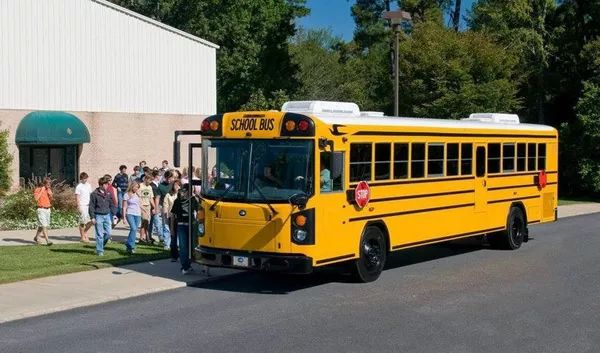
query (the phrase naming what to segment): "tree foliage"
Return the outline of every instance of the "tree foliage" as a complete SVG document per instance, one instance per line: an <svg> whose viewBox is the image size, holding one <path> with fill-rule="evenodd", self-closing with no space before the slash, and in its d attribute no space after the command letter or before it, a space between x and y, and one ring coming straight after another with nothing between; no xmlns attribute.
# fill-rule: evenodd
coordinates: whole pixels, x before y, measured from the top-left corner
<svg viewBox="0 0 600 353"><path fill-rule="evenodd" d="M509 56L483 34L474 32L458 33L432 22L425 22L416 26L411 37L403 41L400 46L400 55L401 89L400 93L401 111L411 115L435 118L450 118L455 119L467 117L470 113L486 111L503 112L512 112L520 105L516 95L516 86L513 79L515 61L513 57Z"/></svg>
<svg viewBox="0 0 600 353"><path fill-rule="evenodd" d="M3 196L10 188L12 184L11 173L11 167L13 158L8 149L8 142L9 130L0 130L0 196Z"/></svg>

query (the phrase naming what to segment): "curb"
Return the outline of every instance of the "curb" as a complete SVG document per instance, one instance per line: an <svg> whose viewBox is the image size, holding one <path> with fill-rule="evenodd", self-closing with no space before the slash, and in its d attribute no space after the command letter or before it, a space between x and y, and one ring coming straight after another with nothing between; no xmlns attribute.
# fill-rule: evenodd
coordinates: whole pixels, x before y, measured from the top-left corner
<svg viewBox="0 0 600 353"><path fill-rule="evenodd" d="M247 273L244 271L233 273L208 277L185 282L179 282L169 286L155 287L151 289L119 295L107 296L101 300L85 301L46 309L32 312L28 312L8 317L0 317L0 324L47 315L70 310L113 302L142 296L146 295L159 293L175 289L194 286L199 284L241 275Z"/></svg>

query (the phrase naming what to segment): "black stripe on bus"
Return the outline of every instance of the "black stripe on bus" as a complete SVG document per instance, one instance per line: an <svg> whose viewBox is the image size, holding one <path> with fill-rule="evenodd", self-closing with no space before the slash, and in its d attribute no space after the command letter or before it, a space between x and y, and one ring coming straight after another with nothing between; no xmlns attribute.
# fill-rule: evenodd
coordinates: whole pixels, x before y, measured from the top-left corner
<svg viewBox="0 0 600 353"><path fill-rule="evenodd" d="M387 201L392 201L410 199L430 197L454 195L470 193L474 192L476 190L460 190L462 191L445 192L441 193L423 194L405 196L391 197L375 199L368 201L371 203Z"/></svg>
<svg viewBox="0 0 600 353"><path fill-rule="evenodd" d="M398 181L384 182L376 183L378 182L369 183L369 187L380 186L388 186L392 185L411 184L428 183L439 182L456 181L465 180L471 180L475 178L474 176L466 176L462 177L453 178L433 179L428 179L426 178L414 180L408 180ZM349 187L353 188L357 186L357 184L350 184Z"/></svg>
<svg viewBox="0 0 600 353"><path fill-rule="evenodd" d="M392 250L402 249L403 248L430 243L444 241L471 236L493 232L504 230L506 228L500 227L502 228L493 228L475 232L465 233L439 238L405 244L394 246L393 245Z"/></svg>
<svg viewBox="0 0 600 353"><path fill-rule="evenodd" d="M492 191L510 189L522 188L531 187L537 187L537 184L525 184L523 185L508 186L500 187L488 188L488 191Z"/></svg>
<svg viewBox="0 0 600 353"><path fill-rule="evenodd" d="M536 220L528 222L528 224L534 224L542 222L539 220Z"/></svg>
<svg viewBox="0 0 600 353"><path fill-rule="evenodd" d="M471 207L475 205L474 203L466 203L468 204L463 204L448 206L432 208L424 209L412 210L399 212L368 216L352 218L349 219L349 222L382 218L391 217L410 214L426 212L437 211L441 210L458 208Z"/></svg>
<svg viewBox="0 0 600 353"><path fill-rule="evenodd" d="M326 259L324 259L316 261L317 264L319 264L331 262L339 260L347 259L352 258L356 255L354 254L347 254L349 255L344 255Z"/></svg>
<svg viewBox="0 0 600 353"><path fill-rule="evenodd" d="M532 199L540 198L539 194L535 196L513 198L497 200L488 201L487 203L490 204L506 202L512 201L516 201Z"/></svg>
<svg viewBox="0 0 600 353"><path fill-rule="evenodd" d="M539 170L535 172L528 172L524 173L522 172L510 173L498 174L488 175L488 178L510 177L523 176L536 176L539 174ZM556 171L548 171L550 172L546 172L546 174L554 174L558 172Z"/></svg>
<svg viewBox="0 0 600 353"><path fill-rule="evenodd" d="M363 136L421 136L426 137L430 136L443 137L482 137L486 138L491 137L514 138L550 138L555 139L558 137L554 135L542 135L520 134L517 135L513 134L487 134L475 133L471 134L467 133L446 133L424 132L399 132L377 131L358 131L352 135Z"/></svg>
<svg viewBox="0 0 600 353"><path fill-rule="evenodd" d="M551 182L549 183L545 184L547 185L556 185L559 183L557 182Z"/></svg>

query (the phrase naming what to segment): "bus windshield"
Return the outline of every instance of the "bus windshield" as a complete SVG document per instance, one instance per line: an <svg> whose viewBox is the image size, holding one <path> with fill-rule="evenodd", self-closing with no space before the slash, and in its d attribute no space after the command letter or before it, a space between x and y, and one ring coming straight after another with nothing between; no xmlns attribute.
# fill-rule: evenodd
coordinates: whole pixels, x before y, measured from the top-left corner
<svg viewBox="0 0 600 353"><path fill-rule="evenodd" d="M204 139L203 144L203 169L202 196L211 199L222 199L228 201L251 202L287 202L290 196L300 193L312 194L314 161L313 140L212 140Z"/></svg>

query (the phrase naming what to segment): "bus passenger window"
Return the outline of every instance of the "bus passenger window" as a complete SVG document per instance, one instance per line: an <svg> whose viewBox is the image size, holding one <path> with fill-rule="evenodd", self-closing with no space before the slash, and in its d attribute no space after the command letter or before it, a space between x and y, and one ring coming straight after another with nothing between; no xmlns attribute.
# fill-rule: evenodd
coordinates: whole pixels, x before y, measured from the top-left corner
<svg viewBox="0 0 600 353"><path fill-rule="evenodd" d="M515 144L503 144L503 172L507 173L508 172L514 172L515 170Z"/></svg>
<svg viewBox="0 0 600 353"><path fill-rule="evenodd" d="M499 173L500 173L500 161L501 151L500 144L498 143L494 143L492 144L488 144L488 166L487 168L488 174Z"/></svg>
<svg viewBox="0 0 600 353"><path fill-rule="evenodd" d="M375 180L385 180L390 179L391 161L391 144L387 143L376 143L375 146Z"/></svg>
<svg viewBox="0 0 600 353"><path fill-rule="evenodd" d="M536 144L534 143L529 143L528 146L528 157L527 155L528 161L528 165L527 170L530 171L535 171L536 169L536 157L537 159L536 152Z"/></svg>
<svg viewBox="0 0 600 353"><path fill-rule="evenodd" d="M462 144L461 145L461 175L472 175L473 173L472 167L473 161L473 145L470 143L464 143Z"/></svg>
<svg viewBox="0 0 600 353"><path fill-rule="evenodd" d="M412 147L411 156L411 178L421 178L425 176L425 143L413 143L411 149Z"/></svg>
<svg viewBox="0 0 600 353"><path fill-rule="evenodd" d="M526 169L526 144L520 142L517 146L517 170L518 172L525 171Z"/></svg>
<svg viewBox="0 0 600 353"><path fill-rule="evenodd" d="M351 144L350 153L350 182L367 181L371 180L372 144L362 143L364 144Z"/></svg>
<svg viewBox="0 0 600 353"><path fill-rule="evenodd" d="M394 146L394 179L404 179L408 178L408 168L409 150L408 143L395 143Z"/></svg>
<svg viewBox="0 0 600 353"><path fill-rule="evenodd" d="M546 168L546 144L538 144L538 157L537 161L538 166L538 170L545 170Z"/></svg>
<svg viewBox="0 0 600 353"><path fill-rule="evenodd" d="M447 144L446 175L449 176L455 176L459 174L458 166L459 156L459 143L449 143Z"/></svg>
<svg viewBox="0 0 600 353"><path fill-rule="evenodd" d="M486 163L485 148L483 147L477 147L476 158L476 175L477 177L481 177L485 176L486 170Z"/></svg>
<svg viewBox="0 0 600 353"><path fill-rule="evenodd" d="M444 144L428 144L428 164L427 177L437 177L444 176Z"/></svg>
<svg viewBox="0 0 600 353"><path fill-rule="evenodd" d="M320 176L319 180L321 193L325 193L335 191L343 191L343 180L344 158L344 152L333 152L333 164L331 160L332 156L332 152L320 152Z"/></svg>

